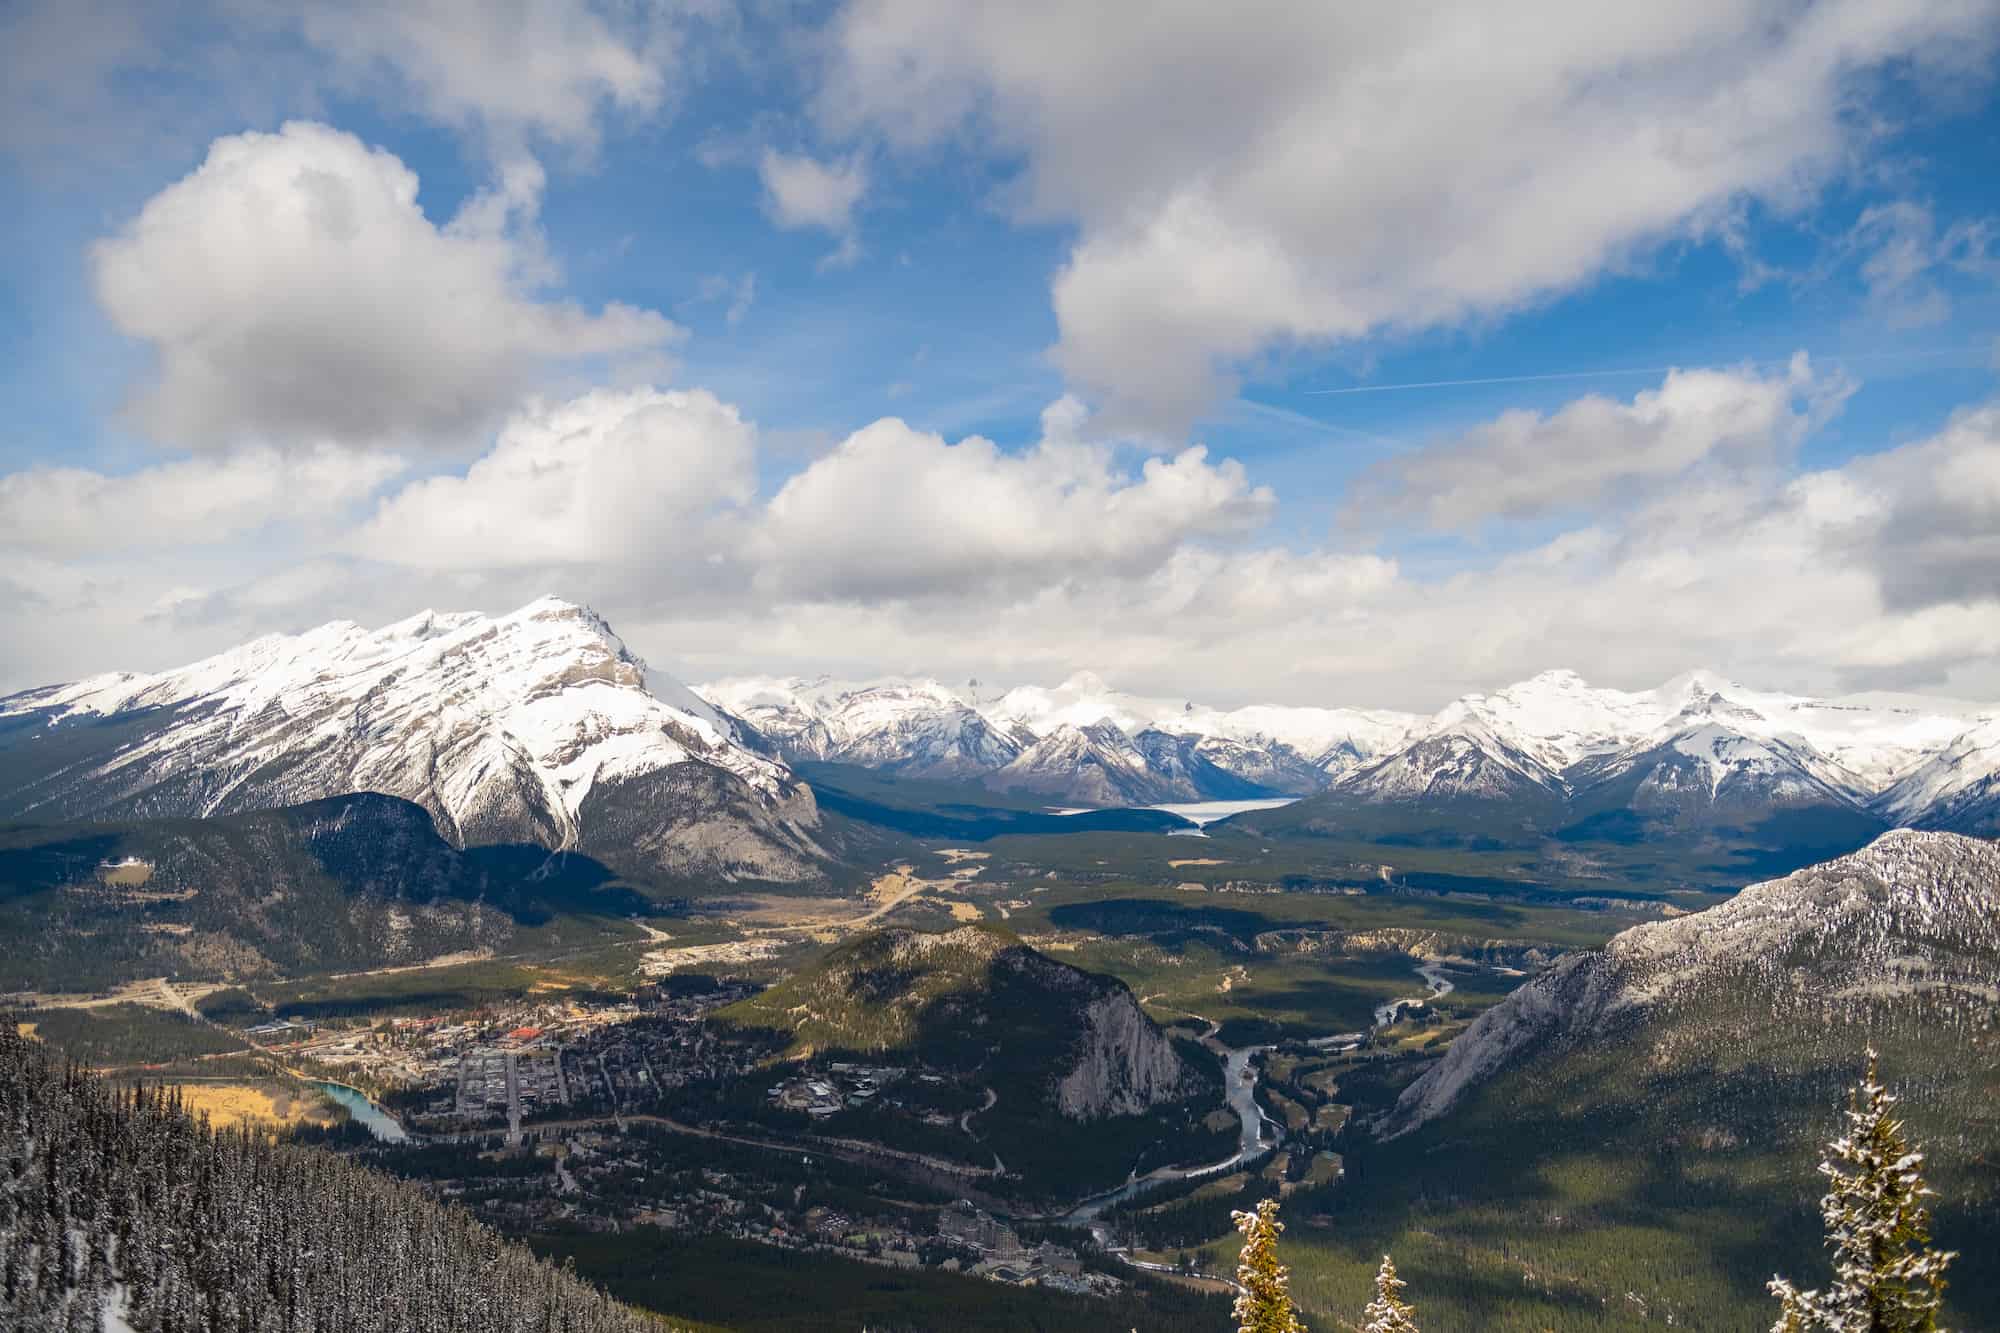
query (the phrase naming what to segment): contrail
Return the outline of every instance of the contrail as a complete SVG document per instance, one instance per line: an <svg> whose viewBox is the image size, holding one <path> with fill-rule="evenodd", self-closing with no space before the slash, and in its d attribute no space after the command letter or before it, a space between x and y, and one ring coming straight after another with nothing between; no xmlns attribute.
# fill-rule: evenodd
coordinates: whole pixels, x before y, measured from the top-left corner
<svg viewBox="0 0 2000 1333"><path fill-rule="evenodd" d="M1664 374L1677 367L1651 367L1580 371L1412 382L1304 391L1308 395L1343 395L1447 387L1451 387ZM1751 363L1753 364L1784 364L1780 363Z"/></svg>
<svg viewBox="0 0 2000 1333"><path fill-rule="evenodd" d="M1683 365L1590 370L1353 386L1340 388L1300 391L1307 396L1347 395L1437 388L1637 376L1663 375L1672 371L1692 367ZM1836 366L1846 363L1902 359L1918 359L1957 354L1971 350L1966 345L1940 348L1907 349L1860 353L1827 358L1827 363ZM1726 363L1730 365L1760 368L1788 365L1789 358Z"/></svg>

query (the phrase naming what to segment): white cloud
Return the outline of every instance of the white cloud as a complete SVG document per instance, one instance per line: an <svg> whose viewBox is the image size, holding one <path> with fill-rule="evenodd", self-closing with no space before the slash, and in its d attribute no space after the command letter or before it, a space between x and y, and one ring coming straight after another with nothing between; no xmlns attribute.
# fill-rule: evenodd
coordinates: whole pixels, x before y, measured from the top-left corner
<svg viewBox="0 0 2000 1333"><path fill-rule="evenodd" d="M852 0L833 24L834 68L818 103L825 127L914 149L966 138L1026 164L1012 200L1025 216L1075 219L1082 232L1053 289L1064 372L1123 414L1168 430L1181 427L1215 400L1242 361L1272 348L1467 321L1561 294L1669 239L1713 233L1748 199L1788 209L1849 164L1865 119L1852 113L1857 85L1891 61L1980 74L2000 13L1979 0L1739 0L1634 8L1561 0L1524 7L1476 2L1400 7L1269 4L1155 6L1141 23L1112 8L1043 1L968 9L916 0Z"/></svg>
<svg viewBox="0 0 2000 1333"><path fill-rule="evenodd" d="M321 448L293 456L262 449L170 462L119 475L68 467L39 467L0 477L0 547L62 555L100 555L109 551L222 543L275 523L314 525L337 521L346 509L404 470L404 461L394 456Z"/></svg>
<svg viewBox="0 0 2000 1333"><path fill-rule="evenodd" d="M1990 404L1956 413L1939 433L1925 441L1852 463L1843 472L1859 495L1849 511L1848 543L1867 543L1890 606L1916 610L1959 604L2000 603L2000 404Z"/></svg>
<svg viewBox="0 0 2000 1333"><path fill-rule="evenodd" d="M252 444L397 444L447 438L484 424L514 402L534 372L550 364L655 349L681 332L658 313L612 304L598 314L535 295L552 274L530 221L541 173L529 160L514 163L494 190L474 197L454 222L438 228L418 206L418 178L396 156L322 125L294 121L275 134L248 133L215 140L201 168L153 197L130 223L92 249L97 296L118 329L153 348L158 372L134 405L138 421L157 438L201 450Z"/></svg>
<svg viewBox="0 0 2000 1333"><path fill-rule="evenodd" d="M760 505L755 430L708 393L602 392L520 413L470 469L405 485L345 540L306 542L283 561L239 543L61 560L27 548L0 575L0 686L118 667L159 667L260 633L344 616L381 623L424 605L506 608L549 588L593 602L649 657L683 672L916 670L995 681L1057 678L1087 666L1128 687L1216 700L1436 706L1451 696L1561 664L1608 684L1647 686L1697 664L1775 686L1809 689L1916 688L2000 700L2000 403L1968 409L1927 439L1804 473L1785 466L1693 466L1670 487L1655 487L1525 550L1462 544L1450 573L1408 566L1381 552L1294 548L1263 523L1274 502L1241 468L1191 451L1123 465L1069 399L1051 407L1039 443L1013 452L976 438L953 444L895 421L875 422L797 470ZM1805 396L1789 375L1766 377L1779 436ZM80 508L104 525L152 512L125 493ZM1734 371L1727 373L1747 403L1758 381Z"/></svg>
<svg viewBox="0 0 2000 1333"><path fill-rule="evenodd" d="M337 0L303 7L275 6L272 15L294 15L305 40L327 53L346 80L365 84L385 75L434 121L515 142L529 135L586 147L596 140L599 118L607 109L638 117L658 112L668 102L679 53L678 12L666 5L603 5L556 0Z"/></svg>
<svg viewBox="0 0 2000 1333"><path fill-rule="evenodd" d="M1843 376L1816 377L1802 352L1781 373L1766 375L1753 370L1673 369L1658 388L1638 392L1628 403L1593 394L1573 401L1552 414L1514 409L1456 436L1383 461L1363 476L1344 511L1348 523L1367 525L1392 517L1418 520L1435 529L1467 529L1491 518L1529 518L1584 508L1674 478L1700 465L1751 466L1781 461L1809 431L1838 408L1853 386Z"/></svg>
<svg viewBox="0 0 2000 1333"><path fill-rule="evenodd" d="M865 164L857 157L824 163L810 156L785 153L766 147L758 157L758 173L764 189L766 206L774 222L785 229L820 228L840 238L841 245L823 261L823 265L845 265L859 257L859 245L853 213L867 191L868 177Z"/></svg>
<svg viewBox="0 0 2000 1333"><path fill-rule="evenodd" d="M1191 539L1241 535L1264 522L1275 502L1270 490L1254 486L1234 459L1211 463L1199 445L1169 457L1149 457L1134 476L1116 466L1111 448L1082 439L1084 423L1078 404L1065 398L1044 412L1042 440L1031 450L1013 455L976 435L954 444L889 417L862 429L787 481L768 506L758 533L759 585L776 595L836 599L956 597L978 589L1016 589L1077 579L1129 576L1154 567Z"/></svg>
<svg viewBox="0 0 2000 1333"><path fill-rule="evenodd" d="M322 115L329 98L370 98L400 117L418 117L477 139L496 160L512 160L547 145L581 161L591 156L608 122L643 123L664 119L702 65L735 58L737 14L723 6L667 0L316 0L222 0L205 4L161 4L154 0L12 0L0 9L0 151L17 155L44 179L59 176L100 185L108 167L151 171L222 131L272 123L287 115ZM708 39L690 59L692 39Z"/></svg>
<svg viewBox="0 0 2000 1333"><path fill-rule="evenodd" d="M605 561L634 577L673 581L677 571L654 567L671 559L702 563L734 554L730 512L751 500L754 489L754 432L735 410L704 390L666 392L643 389L621 392L598 390L566 403L533 406L508 420L491 449L462 475L442 475L413 483L382 503L374 517L347 543L352 553L424 569L489 570Z"/></svg>
<svg viewBox="0 0 2000 1333"><path fill-rule="evenodd" d="M1941 278L1950 273L2000 278L2000 256L1995 256L1996 224L1992 218L1960 220L1939 231L1932 208L1906 199L1865 208L1844 242L1844 250L1860 256L1859 269L1874 315L1895 330L1942 323L1951 314L1951 299Z"/></svg>

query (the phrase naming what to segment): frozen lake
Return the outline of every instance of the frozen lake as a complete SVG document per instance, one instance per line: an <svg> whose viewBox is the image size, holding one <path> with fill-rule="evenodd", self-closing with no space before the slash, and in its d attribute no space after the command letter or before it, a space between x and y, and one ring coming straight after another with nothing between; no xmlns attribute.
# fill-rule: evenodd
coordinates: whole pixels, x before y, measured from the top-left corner
<svg viewBox="0 0 2000 1333"><path fill-rule="evenodd" d="M1295 803L1300 797L1278 797L1250 800L1190 802L1186 803L1165 803L1136 808L1159 810L1177 815L1194 823L1198 828L1246 811L1277 808ZM1090 812L1081 808L1058 808L1050 812L1059 815L1072 815ZM1187 834L1195 831L1178 831Z"/></svg>

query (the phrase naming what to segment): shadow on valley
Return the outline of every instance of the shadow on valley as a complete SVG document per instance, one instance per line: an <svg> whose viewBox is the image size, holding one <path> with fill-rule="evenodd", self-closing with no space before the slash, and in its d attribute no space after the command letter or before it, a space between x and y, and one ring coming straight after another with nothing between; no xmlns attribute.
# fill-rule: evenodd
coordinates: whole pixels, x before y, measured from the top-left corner
<svg viewBox="0 0 2000 1333"><path fill-rule="evenodd" d="M617 920L668 911L589 857L522 846L454 847L439 835L427 810L397 798L363 792L290 807L203 819L0 826L0 938L6 941L0 988L93 990L148 975L265 977L367 968L468 950L508 948L565 923L595 922L585 934L627 933Z"/></svg>

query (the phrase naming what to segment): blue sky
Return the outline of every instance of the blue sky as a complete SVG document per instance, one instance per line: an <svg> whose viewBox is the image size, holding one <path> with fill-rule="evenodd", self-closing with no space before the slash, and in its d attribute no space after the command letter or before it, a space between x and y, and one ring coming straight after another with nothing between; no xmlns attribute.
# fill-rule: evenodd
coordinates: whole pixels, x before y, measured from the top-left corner
<svg viewBox="0 0 2000 1333"><path fill-rule="evenodd" d="M0 226L0 687L170 662L337 616L384 622L429 603L498 609L548 590L596 603L649 658L692 677L756 670L1047 680L1090 667L1127 686L1204 698L1421 706L1553 665L1633 686L1700 664L1799 690L1911 689L2000 699L2000 431L1992 404L2000 355L2000 94L1992 77L2000 4L1717 0L1668 15L1444 4L1389 14L1162 7L1142 29L1124 6L957 6L874 0L815 6L374 3L196 9L30 3L0 19L6 64Z"/></svg>

